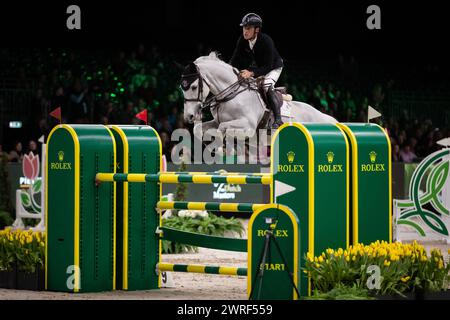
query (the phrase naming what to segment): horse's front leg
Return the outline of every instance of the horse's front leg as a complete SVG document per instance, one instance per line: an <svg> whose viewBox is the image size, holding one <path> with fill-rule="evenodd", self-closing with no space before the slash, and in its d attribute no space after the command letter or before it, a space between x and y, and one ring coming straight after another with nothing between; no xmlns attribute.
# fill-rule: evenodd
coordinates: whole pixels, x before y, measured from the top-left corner
<svg viewBox="0 0 450 320"><path fill-rule="evenodd" d="M231 156L235 152L237 152L237 155L250 158L249 152L251 153L255 150L257 150L257 141L253 141L256 137L256 127L251 125L247 119L237 119L225 122L221 122L218 128L222 133L225 138L226 143L227 155L229 151ZM247 148L249 143L250 143L254 146L250 152ZM235 146L235 138L236 140L236 149Z"/></svg>
<svg viewBox="0 0 450 320"><path fill-rule="evenodd" d="M241 118L243 119L237 119L224 122L221 122L218 127L218 130L222 132L224 135L228 132L227 131L231 132L235 132L239 134L243 133L246 134L251 134L255 132L256 127L250 123L245 119Z"/></svg>
<svg viewBox="0 0 450 320"><path fill-rule="evenodd" d="M203 134L208 130L212 129L216 129L220 126L219 125L215 120L210 120L212 121L209 121L201 123L200 122L194 125L193 131L194 137L200 140L201 141L203 141Z"/></svg>

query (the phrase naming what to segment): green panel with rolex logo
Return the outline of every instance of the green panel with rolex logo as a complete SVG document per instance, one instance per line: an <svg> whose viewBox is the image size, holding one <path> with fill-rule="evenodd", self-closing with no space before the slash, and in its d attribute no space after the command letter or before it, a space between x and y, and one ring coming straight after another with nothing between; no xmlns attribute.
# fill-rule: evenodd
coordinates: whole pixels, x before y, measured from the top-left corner
<svg viewBox="0 0 450 320"><path fill-rule="evenodd" d="M126 290L144 290L158 288L158 276L155 272L160 253L158 237L155 233L160 221L159 215L155 208L160 196L160 184L155 182L138 183L128 182L118 182L121 186L117 196L118 225L120 228L117 233L119 240L117 249L121 258L117 265L119 288ZM110 127L117 142L118 152L118 171L126 173L154 173L160 171L161 149L159 137L156 131L149 126L114 125Z"/></svg>
<svg viewBox="0 0 450 320"><path fill-rule="evenodd" d="M309 221L312 214L314 214L313 209L310 205L310 199L313 199L313 192L309 185L311 181L309 173L310 164L309 161L310 157L313 152L308 143L307 137L302 130L307 130L303 126L295 124L289 125L285 124L278 129L273 140L271 154L271 160L273 179L272 194L273 198L271 202L282 204L288 206L292 211L296 213L300 223L301 263L301 267L304 267L304 256L308 250L312 239L309 235ZM308 290L308 279L305 274L302 274L300 280L300 291L301 295L307 294ZM296 190L286 193L282 195L278 195L286 185Z"/></svg>
<svg viewBox="0 0 450 320"><path fill-rule="evenodd" d="M376 124L360 123L346 123L340 125L347 135L351 143L352 175L352 242L367 244L379 240L392 241L392 211L391 207L392 203L391 188L391 153L390 142L385 130Z"/></svg>
<svg viewBox="0 0 450 320"><path fill-rule="evenodd" d="M299 298L295 288L300 289L299 284L299 280L301 276L300 261L301 257L299 229L300 230L298 216L285 206L276 204L270 204L260 209L256 210L249 222L247 283L248 281L248 298L252 300L291 300ZM267 248L265 256L264 254L266 245L267 242ZM270 233L274 237L267 237Z"/></svg>
<svg viewBox="0 0 450 320"><path fill-rule="evenodd" d="M314 143L314 226L314 254L319 255L328 248L336 249L341 248L346 248L349 243L349 181L348 146L345 134L335 124L305 124L313 139Z"/></svg>
<svg viewBox="0 0 450 320"><path fill-rule="evenodd" d="M47 247L47 290L74 292L87 292L113 290L115 286L115 221L114 184L95 185L95 173L100 172L114 172L115 160L115 147L113 138L109 130L103 125L62 125L56 127L49 136L47 154L48 177L47 182L47 230L48 236Z"/></svg>
<svg viewBox="0 0 450 320"><path fill-rule="evenodd" d="M68 266L74 265L74 246L75 193L75 141L70 131L63 127L59 127L51 133L47 142L47 165L46 192L46 234L47 238L46 257L46 289L54 291L74 291L67 287L66 282L68 278L67 270Z"/></svg>
<svg viewBox="0 0 450 320"><path fill-rule="evenodd" d="M308 252L318 255L327 248L331 247L336 248L341 247L345 248L348 244L348 214L349 210L348 201L348 164L347 157L348 149L345 135L335 124L306 124L293 123L281 126L275 135L273 142L272 153L273 191L274 202L288 206L297 214L300 222L300 230L302 259L301 266L304 267L304 255ZM310 287L306 276L303 273L300 281L302 295L310 291ZM296 188L293 191L280 195L282 189Z"/></svg>

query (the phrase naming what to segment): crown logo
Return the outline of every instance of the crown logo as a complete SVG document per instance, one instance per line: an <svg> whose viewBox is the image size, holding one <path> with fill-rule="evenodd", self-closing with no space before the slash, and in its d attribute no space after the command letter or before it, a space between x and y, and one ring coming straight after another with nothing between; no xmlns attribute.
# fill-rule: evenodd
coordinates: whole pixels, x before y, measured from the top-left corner
<svg viewBox="0 0 450 320"><path fill-rule="evenodd" d="M377 154L375 151L371 151L369 154L370 160L373 164L376 160Z"/></svg>
<svg viewBox="0 0 450 320"><path fill-rule="evenodd" d="M64 159L64 152L63 151L59 151L58 154L58 158L61 163Z"/></svg>
<svg viewBox="0 0 450 320"><path fill-rule="evenodd" d="M293 162L295 157L295 153L293 151L289 151L287 154L288 162L291 163Z"/></svg>
<svg viewBox="0 0 450 320"><path fill-rule="evenodd" d="M326 154L328 163L332 163L334 159L334 153L331 151L330 151Z"/></svg>

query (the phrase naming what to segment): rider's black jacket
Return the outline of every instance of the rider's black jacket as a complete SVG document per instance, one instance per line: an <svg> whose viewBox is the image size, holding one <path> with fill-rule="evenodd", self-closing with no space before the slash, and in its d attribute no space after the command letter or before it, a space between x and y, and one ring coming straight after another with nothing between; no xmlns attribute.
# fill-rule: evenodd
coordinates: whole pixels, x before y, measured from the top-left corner
<svg viewBox="0 0 450 320"><path fill-rule="evenodd" d="M229 63L240 70L246 69L250 71L254 72L254 77L265 75L272 70L283 66L283 61L278 52L271 37L266 34L259 32L252 51L250 48L249 41L244 39L242 35L240 37L237 42L233 55Z"/></svg>

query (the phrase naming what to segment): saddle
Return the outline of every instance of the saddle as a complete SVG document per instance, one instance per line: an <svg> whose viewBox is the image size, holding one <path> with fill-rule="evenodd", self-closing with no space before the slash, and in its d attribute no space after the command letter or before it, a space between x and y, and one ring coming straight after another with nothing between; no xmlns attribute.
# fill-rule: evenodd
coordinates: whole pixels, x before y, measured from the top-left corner
<svg viewBox="0 0 450 320"><path fill-rule="evenodd" d="M258 129L263 128L267 128L269 119L272 111L267 107L269 103L264 83L264 77L262 76L256 79L256 83L257 89L264 102L266 106L265 112L262 119L258 125ZM274 89L276 93L277 103L280 109L283 104L283 100L289 101L293 100L291 96L287 94L287 90L286 87L275 87Z"/></svg>
<svg viewBox="0 0 450 320"><path fill-rule="evenodd" d="M262 76L256 79L256 83L258 91L262 98L265 104L268 105L268 99L265 88L264 83L264 77ZM277 102L280 107L283 103L283 97L287 92L286 87L277 87L273 89L275 89L277 100Z"/></svg>

